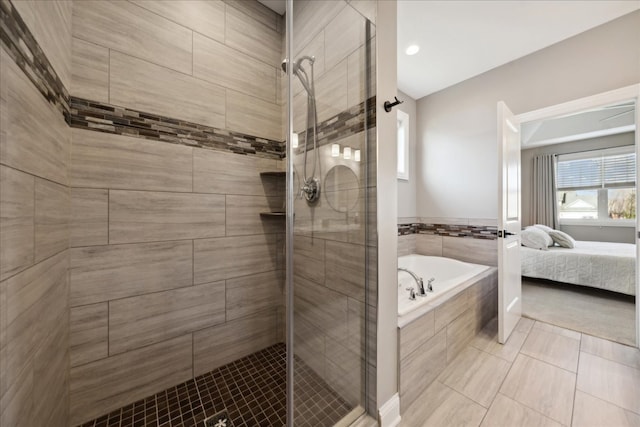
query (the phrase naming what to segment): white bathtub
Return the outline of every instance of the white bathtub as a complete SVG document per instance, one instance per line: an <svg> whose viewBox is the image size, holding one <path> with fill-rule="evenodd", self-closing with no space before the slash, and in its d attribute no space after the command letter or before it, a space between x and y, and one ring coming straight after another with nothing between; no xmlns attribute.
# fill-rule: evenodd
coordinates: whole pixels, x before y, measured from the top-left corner
<svg viewBox="0 0 640 427"><path fill-rule="evenodd" d="M432 284L433 292L428 292L426 297L416 296L416 300L409 300L409 292L405 289L413 286L418 294L416 282L408 272L398 271L398 327L403 326L455 295L489 273L491 268L487 266L468 263L448 258L434 256L412 255L398 257L398 267L407 268L424 280L425 291L429 279L434 278Z"/></svg>

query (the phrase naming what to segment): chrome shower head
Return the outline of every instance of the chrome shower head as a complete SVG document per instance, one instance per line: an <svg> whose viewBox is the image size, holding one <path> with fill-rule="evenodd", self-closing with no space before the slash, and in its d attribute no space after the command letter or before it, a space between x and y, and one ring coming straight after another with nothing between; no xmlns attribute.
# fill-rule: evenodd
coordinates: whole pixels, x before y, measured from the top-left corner
<svg viewBox="0 0 640 427"><path fill-rule="evenodd" d="M314 93L313 86L310 82L309 77L304 69L301 64L306 59L311 65L312 73L313 71L313 64L315 61L315 57L303 56L292 62L291 73L297 76L299 80L310 97L315 97ZM285 58L281 63L282 70L286 73L289 66L289 60Z"/></svg>

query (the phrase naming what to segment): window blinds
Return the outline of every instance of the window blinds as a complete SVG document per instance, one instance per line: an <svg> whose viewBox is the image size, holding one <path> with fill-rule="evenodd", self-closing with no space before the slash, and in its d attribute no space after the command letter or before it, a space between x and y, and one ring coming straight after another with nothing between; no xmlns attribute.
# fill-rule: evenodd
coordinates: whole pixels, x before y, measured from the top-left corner
<svg viewBox="0 0 640 427"><path fill-rule="evenodd" d="M636 168L636 157L634 152L620 153L611 153L608 149L605 153L591 152L578 158L570 155L564 156L558 156L557 167L557 189L565 191L635 186Z"/></svg>

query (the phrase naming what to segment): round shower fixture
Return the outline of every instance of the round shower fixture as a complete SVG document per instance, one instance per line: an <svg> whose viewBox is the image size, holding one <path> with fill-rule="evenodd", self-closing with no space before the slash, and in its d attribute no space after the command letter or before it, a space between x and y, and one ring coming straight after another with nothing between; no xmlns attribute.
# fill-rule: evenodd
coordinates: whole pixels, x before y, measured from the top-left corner
<svg viewBox="0 0 640 427"><path fill-rule="evenodd" d="M292 74L296 75L307 93L307 110L306 123L304 135L304 156L303 183L300 190L300 194L310 204L319 200L320 194L320 180L315 176L318 159L317 132L317 115L314 80L313 66L316 58L312 56L302 56L290 63L287 59L282 61L281 66L285 73L289 67ZM312 143L314 154L312 170L311 175L307 175L307 158L309 135L312 131ZM304 61L308 61L310 68L310 75L308 75L302 64Z"/></svg>

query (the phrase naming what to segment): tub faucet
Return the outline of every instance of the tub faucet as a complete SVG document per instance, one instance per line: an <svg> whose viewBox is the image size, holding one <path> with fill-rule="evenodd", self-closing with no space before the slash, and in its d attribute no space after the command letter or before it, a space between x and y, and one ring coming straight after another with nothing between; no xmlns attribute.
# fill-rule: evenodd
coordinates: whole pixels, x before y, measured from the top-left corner
<svg viewBox="0 0 640 427"><path fill-rule="evenodd" d="M416 282L418 286L418 293L416 293L420 296L426 296L426 294L424 286L423 279L421 278L411 271L407 269L402 267L398 267L398 271L403 271L409 273L413 278Z"/></svg>
<svg viewBox="0 0 640 427"><path fill-rule="evenodd" d="M432 283L435 279L436 278L430 278L428 281L427 287L426 291L429 292L433 292L433 288Z"/></svg>

